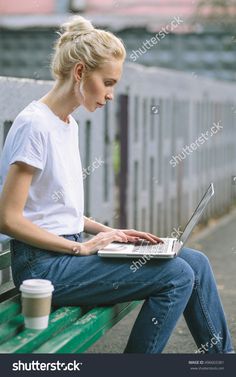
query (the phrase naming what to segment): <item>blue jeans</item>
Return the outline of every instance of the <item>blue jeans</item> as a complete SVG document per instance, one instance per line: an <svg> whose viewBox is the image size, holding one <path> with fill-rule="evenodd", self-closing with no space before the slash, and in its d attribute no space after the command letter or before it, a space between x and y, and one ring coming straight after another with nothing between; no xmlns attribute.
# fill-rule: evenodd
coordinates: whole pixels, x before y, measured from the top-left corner
<svg viewBox="0 0 236 377"><path fill-rule="evenodd" d="M200 353L226 353L234 351L221 301L217 289L216 284L208 258L201 252L188 248L183 248L178 257L170 260L150 259L140 259L139 267L131 269L132 260L127 258L102 258L95 254L88 256L75 256L37 248L14 239L10 243L12 254L12 271L14 283L18 289L23 279L37 278L48 279L52 281L54 288L52 304L56 306L70 305L89 306L112 305L117 303L135 300L145 300L135 322L125 349L124 353L160 353L164 348L179 318L183 314L197 346L195 352ZM78 242L82 242L82 232L74 235L63 235L63 237Z"/></svg>

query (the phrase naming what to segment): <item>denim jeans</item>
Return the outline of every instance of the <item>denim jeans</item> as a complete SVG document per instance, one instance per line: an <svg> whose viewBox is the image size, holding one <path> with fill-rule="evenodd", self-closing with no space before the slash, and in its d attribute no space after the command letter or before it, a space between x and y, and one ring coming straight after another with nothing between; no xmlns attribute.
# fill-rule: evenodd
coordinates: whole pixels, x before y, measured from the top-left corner
<svg viewBox="0 0 236 377"><path fill-rule="evenodd" d="M142 259L143 263L136 271L130 269L133 260L126 258L103 258L95 254L88 256L76 256L37 248L12 238L10 242L12 261L12 271L14 283L18 289L23 279L38 278L51 280L54 286L52 304L57 307L66 305L93 306L108 305L135 300L144 300L143 304L132 329L124 353L160 353L164 348L182 313L196 344L195 353L224 353L233 352L233 347L221 301L217 289L216 284L208 258L202 252L184 247L178 257L168 260L154 259L146 260ZM66 238L73 241L82 242L82 232L74 235L61 235Z"/></svg>

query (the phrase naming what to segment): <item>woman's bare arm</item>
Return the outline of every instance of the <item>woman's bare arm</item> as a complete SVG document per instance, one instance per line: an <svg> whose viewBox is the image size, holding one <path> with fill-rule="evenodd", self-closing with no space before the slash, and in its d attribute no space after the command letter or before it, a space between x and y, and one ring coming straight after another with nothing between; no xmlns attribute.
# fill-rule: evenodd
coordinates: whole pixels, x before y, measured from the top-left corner
<svg viewBox="0 0 236 377"><path fill-rule="evenodd" d="M0 232L10 236L33 246L49 250L74 254L73 247L78 246L78 243L73 241L68 240L62 237L49 232L41 228L27 219L23 215L23 211L28 195L30 185L36 168L22 162L16 162L10 166L0 199Z"/></svg>
<svg viewBox="0 0 236 377"><path fill-rule="evenodd" d="M92 219L85 216L84 217L84 231L88 233L93 235L97 235L100 232L105 232L115 230L112 228L107 226L95 221L95 220Z"/></svg>

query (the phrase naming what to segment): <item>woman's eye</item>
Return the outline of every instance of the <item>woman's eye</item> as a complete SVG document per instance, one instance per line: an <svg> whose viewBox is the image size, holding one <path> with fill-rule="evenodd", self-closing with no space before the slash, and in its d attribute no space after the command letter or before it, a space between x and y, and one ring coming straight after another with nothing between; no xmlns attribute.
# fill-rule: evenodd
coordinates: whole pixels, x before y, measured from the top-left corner
<svg viewBox="0 0 236 377"><path fill-rule="evenodd" d="M112 86L114 84L110 82L105 82L105 86Z"/></svg>

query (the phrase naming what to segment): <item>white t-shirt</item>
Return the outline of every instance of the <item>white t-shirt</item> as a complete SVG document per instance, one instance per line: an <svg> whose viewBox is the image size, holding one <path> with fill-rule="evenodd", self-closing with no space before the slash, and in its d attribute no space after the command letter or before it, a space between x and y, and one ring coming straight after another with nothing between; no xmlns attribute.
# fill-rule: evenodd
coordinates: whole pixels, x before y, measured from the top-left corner
<svg viewBox="0 0 236 377"><path fill-rule="evenodd" d="M23 215L29 220L40 227L48 231L57 235L62 235L78 233L84 230L84 195L82 170L78 140L78 126L74 118L69 114L69 124L64 122L50 110L48 106L38 101L33 101L18 114L9 131L4 145L0 163L0 186L1 192L8 171L11 164L17 161L22 161L37 168L32 180L27 200L24 208Z"/></svg>

